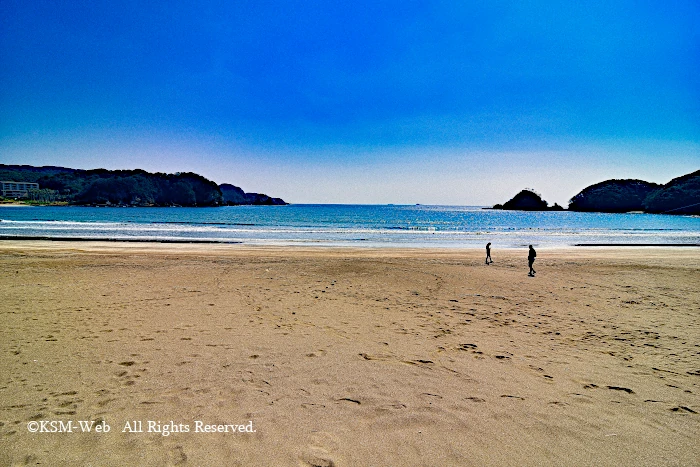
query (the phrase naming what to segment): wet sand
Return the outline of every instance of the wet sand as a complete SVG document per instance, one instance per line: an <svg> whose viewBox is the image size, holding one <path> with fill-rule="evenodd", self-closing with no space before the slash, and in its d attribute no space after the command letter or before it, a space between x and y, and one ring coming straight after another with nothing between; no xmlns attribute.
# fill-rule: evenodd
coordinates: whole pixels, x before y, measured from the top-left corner
<svg viewBox="0 0 700 467"><path fill-rule="evenodd" d="M440 250L257 248L234 245L198 245L1 241L0 256L0 465L238 465L295 466L698 465L700 446L700 248L581 248L538 250L535 278L527 277L527 251L491 251L495 263L486 267L482 250ZM78 424L95 421L91 433L83 433ZM71 420L73 433L63 432Z"/></svg>

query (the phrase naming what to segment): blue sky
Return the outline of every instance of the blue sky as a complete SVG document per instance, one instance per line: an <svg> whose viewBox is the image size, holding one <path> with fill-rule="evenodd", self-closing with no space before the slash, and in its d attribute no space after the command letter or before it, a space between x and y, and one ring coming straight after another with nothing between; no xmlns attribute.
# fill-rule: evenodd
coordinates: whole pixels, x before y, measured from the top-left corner
<svg viewBox="0 0 700 467"><path fill-rule="evenodd" d="M140 168L160 172L194 171L220 183L227 182L295 202L466 204L487 205L505 201L524 187L536 188L548 201L562 204L587 185L611 178L638 178L661 183L700 168L700 3L693 1L530 2L526 1L459 2L377 1L330 2L276 1L164 2L43 1L3 0L0 5L0 162L91 168Z"/></svg>

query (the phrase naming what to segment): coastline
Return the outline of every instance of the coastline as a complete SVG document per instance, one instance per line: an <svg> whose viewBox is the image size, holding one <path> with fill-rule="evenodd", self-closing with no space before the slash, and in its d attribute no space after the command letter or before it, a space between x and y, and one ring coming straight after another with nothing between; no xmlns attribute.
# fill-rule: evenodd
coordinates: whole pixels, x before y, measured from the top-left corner
<svg viewBox="0 0 700 467"><path fill-rule="evenodd" d="M142 238L94 238L90 237L48 236L39 235L32 236L0 235L0 242L54 242L58 244L62 242L73 243L132 243L155 244L230 245L241 245L247 248L292 248L351 249L386 249L399 251L404 250L449 251L483 250L482 246L474 246L470 245L458 247L452 246L408 246L387 244L383 245L358 243L353 245L319 245L307 244L292 245L272 243L268 245L229 239L178 239L174 238L164 239ZM560 250L574 248L655 248L700 248L700 243L578 243L569 245L549 245L538 247L547 250ZM502 251L517 251L519 247L508 246L499 248Z"/></svg>
<svg viewBox="0 0 700 467"><path fill-rule="evenodd" d="M113 242L136 243L150 243L197 244L238 244L242 241L226 240L214 240L200 239L196 240L182 239L166 239L118 238L101 238L79 237L58 236L54 237L50 236L20 236L0 235L0 241L40 241L63 242Z"/></svg>
<svg viewBox="0 0 700 467"><path fill-rule="evenodd" d="M16 250L27 249L55 250L120 252L136 249L145 252L165 252L199 254L206 256L210 254L242 254L263 252L280 253L329 253L336 256L350 253L386 256L407 254L448 256L473 255L482 255L485 251L483 246L464 246L460 247L446 246L406 246L353 244L355 245L315 245L311 243L293 245L248 243L239 241L217 240L139 239L67 237L29 236L0 236L0 252L4 249ZM602 243L547 246L537 247L538 251L545 251L556 256L581 253L595 255L606 251L614 255L632 253L636 256L656 251L663 255L663 250L670 252L677 252L679 248L691 250L697 248L700 252L700 244L653 244L647 243L641 244ZM519 247L492 247L492 252L510 257L516 257L527 250L527 245Z"/></svg>
<svg viewBox="0 0 700 467"><path fill-rule="evenodd" d="M690 465L700 455L698 417L700 410L696 339L700 326L696 311L700 306L700 255L691 248L568 247L542 250L535 264L538 276L528 279L526 258L520 250L493 250L494 265L484 266L482 249L280 247L239 245L0 240L0 292L4 298L0 330L3 411L0 428L0 465L30 460L47 463L153 464L328 465L531 465L554 464L638 465ZM112 427L108 434L28 433L28 423L39 420L103 420ZM122 432L129 420L156 421L160 426L189 425L191 432ZM194 433L196 421L217 425L253 422L254 433Z"/></svg>
<svg viewBox="0 0 700 467"><path fill-rule="evenodd" d="M403 207L381 206L290 205L284 209L164 208L156 212L147 208L111 210L77 207L69 209L47 207L39 210L8 210L0 223L0 239L52 239L60 241L170 241L178 243L202 242L210 244L239 242L248 245L396 248L483 248L487 241L492 242L495 248L518 248L531 244L538 248L544 248L579 245L642 245L665 246L700 244L700 226L697 221L686 216L648 216L577 213L486 212L472 207L409 206Z"/></svg>

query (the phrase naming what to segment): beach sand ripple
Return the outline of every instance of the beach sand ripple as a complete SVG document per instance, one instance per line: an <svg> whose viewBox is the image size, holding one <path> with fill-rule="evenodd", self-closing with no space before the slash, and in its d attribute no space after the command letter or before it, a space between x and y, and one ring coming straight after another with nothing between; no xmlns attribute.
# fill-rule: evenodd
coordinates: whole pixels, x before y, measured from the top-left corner
<svg viewBox="0 0 700 467"><path fill-rule="evenodd" d="M694 248L557 249L538 251L537 278L527 278L526 251L493 252L495 263L486 268L480 251L277 248L230 246L23 242L1 242L0 251L0 465L296 465L300 466L427 465L694 465L700 457L700 290L700 253ZM45 420L106 422L110 433L29 433L28 424ZM195 433L195 421L214 426L251 423L255 431ZM153 432L135 433L124 429L134 421L153 422Z"/></svg>

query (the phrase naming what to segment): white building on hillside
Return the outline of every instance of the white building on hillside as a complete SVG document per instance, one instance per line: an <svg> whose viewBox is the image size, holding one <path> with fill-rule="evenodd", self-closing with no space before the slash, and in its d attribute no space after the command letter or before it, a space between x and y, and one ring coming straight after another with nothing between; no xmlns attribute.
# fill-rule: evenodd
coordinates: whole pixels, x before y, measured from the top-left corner
<svg viewBox="0 0 700 467"><path fill-rule="evenodd" d="M29 190L39 190L39 183L24 182L4 181L0 181L1 189L1 196L8 198L25 198L29 196Z"/></svg>

